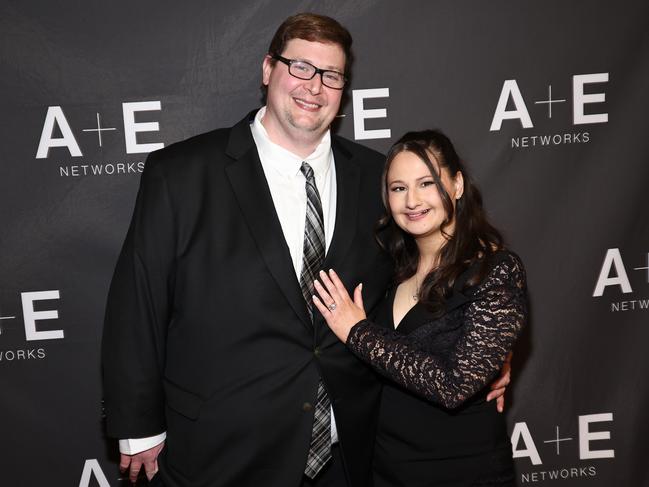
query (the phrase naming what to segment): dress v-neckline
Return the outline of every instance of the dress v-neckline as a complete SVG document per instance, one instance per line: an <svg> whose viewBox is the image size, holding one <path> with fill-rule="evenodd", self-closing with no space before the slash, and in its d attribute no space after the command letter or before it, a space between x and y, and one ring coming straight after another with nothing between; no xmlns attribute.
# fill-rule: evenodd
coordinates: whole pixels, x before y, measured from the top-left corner
<svg viewBox="0 0 649 487"><path fill-rule="evenodd" d="M415 308L419 305L418 301L413 304L402 317L397 324L395 323L394 312L394 304L396 297L397 290L399 286L399 284L393 288L393 290L390 302L390 312L392 329L397 331L404 321L413 310Z"/></svg>
<svg viewBox="0 0 649 487"><path fill-rule="evenodd" d="M391 295L388 300L389 306L389 322L387 318L384 322L391 324L391 330L396 331L404 335L410 334L422 324L431 320L431 314L421 301L417 301L404 315L395 328L394 309L394 303L396 296L396 288L399 286L394 286L391 291ZM462 306L472 300L464 292L453 291L452 295L444 302L444 312L434 318L437 319L455 309Z"/></svg>

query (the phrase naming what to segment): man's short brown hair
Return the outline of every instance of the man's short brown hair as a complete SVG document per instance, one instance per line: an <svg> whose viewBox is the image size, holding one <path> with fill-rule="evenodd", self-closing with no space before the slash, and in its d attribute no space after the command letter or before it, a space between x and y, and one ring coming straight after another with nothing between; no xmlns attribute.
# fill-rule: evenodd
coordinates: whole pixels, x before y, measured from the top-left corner
<svg viewBox="0 0 649 487"><path fill-rule="evenodd" d="M287 43L292 39L301 39L312 42L331 43L339 45L342 49L345 55L345 71L347 71L352 59L351 47L352 43L352 37L348 30L333 18L327 16L311 13L300 13L287 18L279 27L271 41L268 51L269 55L282 55Z"/></svg>

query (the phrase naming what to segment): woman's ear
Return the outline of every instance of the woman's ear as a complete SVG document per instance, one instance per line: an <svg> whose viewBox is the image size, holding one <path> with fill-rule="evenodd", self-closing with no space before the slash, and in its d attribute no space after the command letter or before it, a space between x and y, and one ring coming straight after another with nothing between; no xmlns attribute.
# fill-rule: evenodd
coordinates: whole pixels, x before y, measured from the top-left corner
<svg viewBox="0 0 649 487"><path fill-rule="evenodd" d="M455 175L453 185L454 183L455 195L455 199L458 200L461 198L464 192L464 183L463 176L461 171L458 171Z"/></svg>

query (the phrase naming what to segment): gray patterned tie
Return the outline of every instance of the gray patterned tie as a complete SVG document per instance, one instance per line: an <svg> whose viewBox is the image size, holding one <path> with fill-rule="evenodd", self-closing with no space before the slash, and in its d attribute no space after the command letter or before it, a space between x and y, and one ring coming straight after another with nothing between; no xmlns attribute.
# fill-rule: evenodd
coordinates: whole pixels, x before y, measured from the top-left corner
<svg viewBox="0 0 649 487"><path fill-rule="evenodd" d="M325 254L325 247L323 215L320 197L316 185L313 170L307 162L302 162L301 171L307 180L305 185L307 200L303 253L303 265L300 280L301 289L313 322L312 296L314 292L313 283L323 263ZM313 479L327 462L331 459L331 433L330 400L320 379L318 387L311 441L304 474Z"/></svg>

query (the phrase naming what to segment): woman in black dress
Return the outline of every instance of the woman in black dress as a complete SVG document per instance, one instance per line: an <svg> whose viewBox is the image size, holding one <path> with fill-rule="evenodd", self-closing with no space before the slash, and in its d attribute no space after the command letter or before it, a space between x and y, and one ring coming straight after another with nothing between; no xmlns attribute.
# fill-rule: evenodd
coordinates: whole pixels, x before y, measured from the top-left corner
<svg viewBox="0 0 649 487"><path fill-rule="evenodd" d="M526 319L527 309L525 272L520 259L513 253L504 249L501 235L486 219L480 194L471 181L450 140L440 132L430 130L405 134L389 151L384 172L383 196L387 214L379 223L379 239L394 260L395 270L394 284L378 308L373 320L366 319L361 296L362 284L355 289L353 301L334 272L321 273L314 302L334 332L359 357L370 364L388 379L383 390L374 461L375 487L514 486L512 454L504 417L497 412L495 404L486 400L488 385L503 365Z"/></svg>

